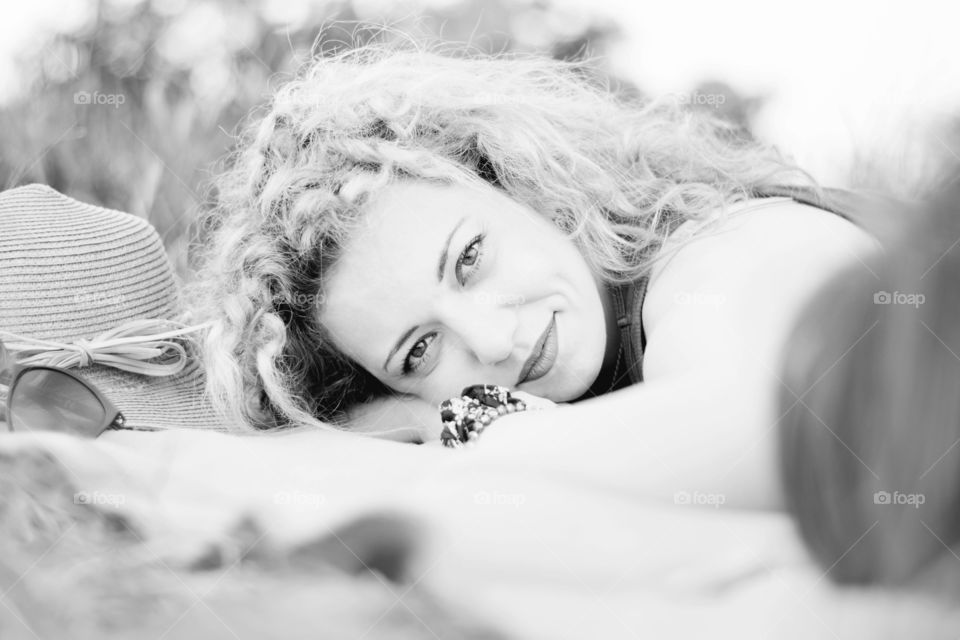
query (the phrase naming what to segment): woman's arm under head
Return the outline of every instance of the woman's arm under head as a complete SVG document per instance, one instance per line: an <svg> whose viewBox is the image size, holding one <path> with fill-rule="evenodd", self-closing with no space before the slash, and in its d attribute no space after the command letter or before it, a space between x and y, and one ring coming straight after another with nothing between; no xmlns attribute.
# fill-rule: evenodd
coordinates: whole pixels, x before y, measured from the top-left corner
<svg viewBox="0 0 960 640"><path fill-rule="evenodd" d="M780 358L785 341L800 309L819 286L844 265L860 262L867 268L866 257L879 249L875 239L839 216L805 205L787 202L755 211L745 211L721 222L716 233L691 240L658 268L651 279L644 310L644 324L648 339L644 363L645 383L553 411L512 415L487 432L472 457L499 460L526 458L531 469L581 477L642 494L670 498L677 494L711 494L728 505L780 508L782 501L776 465L776 424L782 410L778 405ZM791 390L800 402L806 389Z"/></svg>
<svg viewBox="0 0 960 640"><path fill-rule="evenodd" d="M397 394L378 398L354 406L348 412L349 430L379 438L417 444L428 442L440 443L439 436L442 426L438 407L416 396L397 393Z"/></svg>

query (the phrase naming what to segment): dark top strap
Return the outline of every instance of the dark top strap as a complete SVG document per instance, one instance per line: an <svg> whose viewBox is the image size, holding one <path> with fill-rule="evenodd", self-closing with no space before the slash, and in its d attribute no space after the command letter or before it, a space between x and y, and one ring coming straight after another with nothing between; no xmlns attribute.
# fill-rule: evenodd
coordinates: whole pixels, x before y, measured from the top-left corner
<svg viewBox="0 0 960 640"><path fill-rule="evenodd" d="M758 198L771 197L788 197L798 202L814 206L839 215L870 232L883 243L896 233L896 214L902 204L878 193L828 188L823 189L822 199L812 187L784 185L764 188L753 192L753 196ZM648 283L648 275L634 282L609 288L612 297L620 334L620 355L627 366L622 368L613 384L613 390L643 381L643 359L646 343L646 339L642 321L642 310ZM610 380L606 384L610 389Z"/></svg>

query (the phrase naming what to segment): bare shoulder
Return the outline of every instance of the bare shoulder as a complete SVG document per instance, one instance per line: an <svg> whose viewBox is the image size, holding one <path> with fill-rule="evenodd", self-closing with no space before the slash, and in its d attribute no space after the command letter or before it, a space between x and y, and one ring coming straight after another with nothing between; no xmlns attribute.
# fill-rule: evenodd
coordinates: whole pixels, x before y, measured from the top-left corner
<svg viewBox="0 0 960 640"><path fill-rule="evenodd" d="M643 310L643 321L648 340L644 364L645 379L692 364L690 360L729 359L733 350L769 351L775 347L810 295L840 268L858 263L868 270L868 257L881 248L878 242L868 233L839 215L787 199L772 202L750 201L709 228L688 238L681 233L664 249L675 252L656 266L651 275Z"/></svg>

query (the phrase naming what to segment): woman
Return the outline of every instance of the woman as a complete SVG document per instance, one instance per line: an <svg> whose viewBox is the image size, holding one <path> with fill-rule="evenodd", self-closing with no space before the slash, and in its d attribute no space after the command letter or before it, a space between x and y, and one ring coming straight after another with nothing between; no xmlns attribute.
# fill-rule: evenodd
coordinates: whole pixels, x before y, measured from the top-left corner
<svg viewBox="0 0 960 640"><path fill-rule="evenodd" d="M220 179L204 267L194 291L198 316L213 323L204 348L210 391L222 413L251 428L334 425L414 442L436 442L442 429L436 406L471 384L497 384L522 393L529 404L550 409L505 415L463 459L495 460L527 456L532 468L639 493L666 495L700 489L725 495L726 504L780 505L774 450L778 360L790 323L811 292L830 275L876 249L873 237L833 211L851 215L849 206L833 205L802 170L729 126L661 102L646 104L617 96L590 75L589 65L528 56L442 55L425 47L370 45L313 63L275 94L269 112L248 127L231 168Z"/></svg>

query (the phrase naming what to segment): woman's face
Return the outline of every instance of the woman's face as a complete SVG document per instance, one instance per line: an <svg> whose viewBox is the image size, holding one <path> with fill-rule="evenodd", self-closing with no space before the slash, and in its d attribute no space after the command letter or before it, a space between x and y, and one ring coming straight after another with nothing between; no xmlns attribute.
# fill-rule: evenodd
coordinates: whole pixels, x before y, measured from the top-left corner
<svg viewBox="0 0 960 640"><path fill-rule="evenodd" d="M369 204L364 225L348 242L342 258L326 279L326 295L320 318L336 346L386 385L399 392L414 395L435 405L473 384L497 384L561 402L577 398L586 391L598 376L606 350L610 300L600 280L595 278L576 246L545 218L490 186L470 187L406 181L389 187Z"/></svg>

